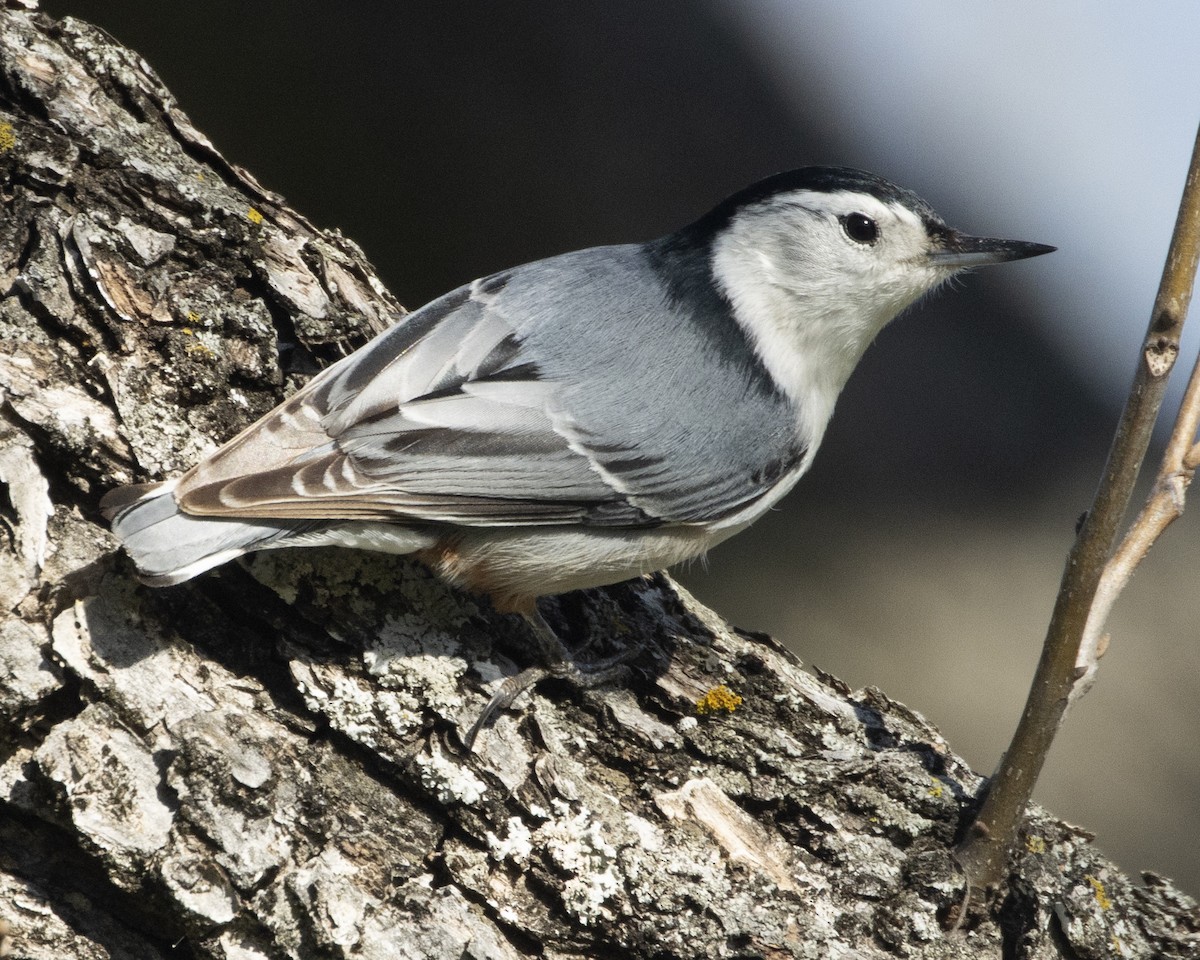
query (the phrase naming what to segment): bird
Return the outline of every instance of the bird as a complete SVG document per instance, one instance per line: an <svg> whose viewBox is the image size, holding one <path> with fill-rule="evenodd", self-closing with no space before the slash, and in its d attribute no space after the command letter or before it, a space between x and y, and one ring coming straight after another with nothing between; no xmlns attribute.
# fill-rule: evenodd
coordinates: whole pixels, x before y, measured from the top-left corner
<svg viewBox="0 0 1200 960"><path fill-rule="evenodd" d="M177 584L253 550L328 545L413 555L450 583L490 598L496 610L526 618L544 666L524 672L526 686L571 658L538 609L539 598L623 581L700 557L768 512L811 466L843 386L879 330L915 302L965 269L1043 255L1056 249L1045 244L971 236L952 228L918 195L870 172L835 166L809 166L772 175L734 194L685 227L648 242L593 247L532 262L470 282L403 316L367 344L319 373L291 397L177 478L114 489L100 507L146 584Z"/></svg>

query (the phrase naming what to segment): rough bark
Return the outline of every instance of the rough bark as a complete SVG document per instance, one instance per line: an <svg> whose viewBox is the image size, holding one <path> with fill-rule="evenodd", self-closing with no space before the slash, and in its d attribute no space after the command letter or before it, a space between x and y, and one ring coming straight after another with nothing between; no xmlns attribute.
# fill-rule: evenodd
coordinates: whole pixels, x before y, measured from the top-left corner
<svg viewBox="0 0 1200 960"><path fill-rule="evenodd" d="M413 562L347 551L270 552L168 591L139 587L96 511L100 495L115 484L172 475L271 407L316 367L363 342L402 313L351 241L313 226L221 156L188 120L144 62L86 23L52 20L13 0L0 13L0 661L0 921L7 948L22 957L768 957L1186 957L1200 952L1197 906L1160 878L1128 879L1092 848L1085 833L1035 810L998 905L952 924L965 891L949 856L982 784L926 721L876 690L851 691L831 677L814 677L774 641L734 630L662 575L547 604L557 626L601 656L617 646L641 645L628 683L583 693L548 682L503 715L467 756L460 742L497 680L521 666L525 626L442 584Z"/></svg>

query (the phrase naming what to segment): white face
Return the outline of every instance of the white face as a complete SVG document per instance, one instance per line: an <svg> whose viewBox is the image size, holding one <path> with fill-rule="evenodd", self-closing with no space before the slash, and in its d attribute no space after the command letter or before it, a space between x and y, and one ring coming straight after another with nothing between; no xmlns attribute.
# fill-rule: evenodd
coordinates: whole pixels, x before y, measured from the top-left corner
<svg viewBox="0 0 1200 960"><path fill-rule="evenodd" d="M871 195L852 192L829 193L794 190L744 211L732 222L727 240L749 252L752 248L766 281L804 300L807 307L822 313L828 308L839 312L853 303L860 320L870 328L871 337L895 315L955 272L954 268L938 266L928 257L933 247L925 225L916 213L899 203L887 203Z"/></svg>
<svg viewBox="0 0 1200 960"><path fill-rule="evenodd" d="M713 245L713 273L776 382L798 402L801 434L810 442L819 440L838 393L864 351L882 327L913 302L955 273L954 266L941 266L929 258L935 247L921 218L907 207L858 192L795 191L781 194L739 212Z"/></svg>

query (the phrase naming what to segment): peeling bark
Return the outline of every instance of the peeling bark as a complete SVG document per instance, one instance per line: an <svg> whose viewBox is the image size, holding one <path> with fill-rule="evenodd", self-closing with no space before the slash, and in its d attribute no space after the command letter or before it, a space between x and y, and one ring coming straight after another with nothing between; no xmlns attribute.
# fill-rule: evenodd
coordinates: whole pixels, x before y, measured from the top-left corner
<svg viewBox="0 0 1200 960"><path fill-rule="evenodd" d="M56 21L9 0L0 16L0 684L0 948L30 958L525 957L1195 957L1200 950L1197 906L1159 877L1129 880L1092 848L1085 833L1035 810L999 904L950 928L965 891L949 856L982 784L924 719L880 693L813 676L771 639L736 631L662 575L547 603L549 617L573 640L642 648L627 684L583 693L547 683L499 718L467 756L460 742L497 682L523 666L524 626L401 559L329 549L268 553L161 592L138 586L96 511L100 495L116 484L176 474L273 406L315 369L361 344L403 312L351 241L315 227L218 154L139 57L79 20ZM705 696L722 684L742 697L736 701Z"/></svg>

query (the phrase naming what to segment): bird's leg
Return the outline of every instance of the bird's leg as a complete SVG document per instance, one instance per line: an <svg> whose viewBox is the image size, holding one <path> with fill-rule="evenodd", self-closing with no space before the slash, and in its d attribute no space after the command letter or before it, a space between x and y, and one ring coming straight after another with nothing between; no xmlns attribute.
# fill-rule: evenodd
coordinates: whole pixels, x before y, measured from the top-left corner
<svg viewBox="0 0 1200 960"><path fill-rule="evenodd" d="M522 614L531 627L545 664L543 677L548 676L567 679L584 689L607 683L628 673L624 665L642 651L642 644L637 644L607 658L590 662L580 663L573 658L557 634L544 618L535 605L532 610ZM582 647L580 652L587 650L594 641L594 637Z"/></svg>
<svg viewBox="0 0 1200 960"><path fill-rule="evenodd" d="M536 651L543 664L549 668L571 661L570 652L554 630L545 619L534 602L519 612L529 625L536 644Z"/></svg>
<svg viewBox="0 0 1200 960"><path fill-rule="evenodd" d="M555 678L564 679L581 689L589 689L629 675L627 662L642 651L640 644L603 660L580 665L575 662L564 644L533 603L527 608L519 611L531 628L542 664L528 668L502 682L471 728L465 740L466 749L471 752L479 732L501 711L508 708L522 694L544 679Z"/></svg>

